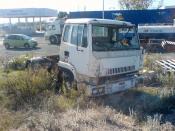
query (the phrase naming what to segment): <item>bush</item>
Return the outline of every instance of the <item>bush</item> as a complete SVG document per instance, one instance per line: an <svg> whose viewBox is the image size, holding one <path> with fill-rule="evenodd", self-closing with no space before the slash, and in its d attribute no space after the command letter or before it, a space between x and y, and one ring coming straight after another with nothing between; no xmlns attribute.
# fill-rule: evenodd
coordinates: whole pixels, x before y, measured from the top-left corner
<svg viewBox="0 0 175 131"><path fill-rule="evenodd" d="M165 73L160 73L158 76L158 80L162 85L164 87L171 88L175 88L175 76L174 72L169 72Z"/></svg>
<svg viewBox="0 0 175 131"><path fill-rule="evenodd" d="M18 110L25 109L27 110L31 108L34 109L46 109L49 111L64 111L68 109L72 108L78 105L79 103L82 107L88 103L84 103L85 98L84 97L84 96L79 94L76 90L72 89L66 89L64 85L62 87L64 91L63 93L58 95L56 89L55 91L56 85L55 81L53 77L53 76L44 69L41 69L37 71L28 70L20 71L13 71L9 73L4 77L2 75L2 81L0 77L0 103L5 107L9 109Z"/></svg>
<svg viewBox="0 0 175 131"><path fill-rule="evenodd" d="M16 70L21 70L25 69L26 64L26 60L30 59L29 58L29 56L25 55L27 56L22 56L15 58L11 59L8 63L7 65L7 69Z"/></svg>
<svg viewBox="0 0 175 131"><path fill-rule="evenodd" d="M158 66L155 66L155 64L156 60L160 60L161 59L160 55L152 54L146 54L144 60L144 69L149 70L154 70L155 72L155 68Z"/></svg>
<svg viewBox="0 0 175 131"><path fill-rule="evenodd" d="M4 91L8 97L10 100L11 98L11 103L9 103L10 107L11 105L13 109L19 109L23 107L24 107L25 104L32 105L30 106L37 107L43 100L44 97L46 99L49 95L50 91L54 89L54 84L53 86L54 81L52 80L50 75L44 70L40 70L36 72L30 71L30 70L28 71L20 71L9 74L1 86L1 87Z"/></svg>
<svg viewBox="0 0 175 131"><path fill-rule="evenodd" d="M51 112L55 111L56 112L65 112L66 110L74 108L76 104L76 99L71 99L68 97L63 96L65 95L56 96L58 95L54 95L50 97L47 102L47 109L46 107L44 108L48 110L47 111Z"/></svg>
<svg viewBox="0 0 175 131"><path fill-rule="evenodd" d="M26 66L26 61L31 58L32 58L32 55L27 54L25 55L21 55L20 57L16 57L10 58L11 57L3 58L1 56L0 61L0 68L2 68L3 67L6 72L8 72L12 70L24 70Z"/></svg>

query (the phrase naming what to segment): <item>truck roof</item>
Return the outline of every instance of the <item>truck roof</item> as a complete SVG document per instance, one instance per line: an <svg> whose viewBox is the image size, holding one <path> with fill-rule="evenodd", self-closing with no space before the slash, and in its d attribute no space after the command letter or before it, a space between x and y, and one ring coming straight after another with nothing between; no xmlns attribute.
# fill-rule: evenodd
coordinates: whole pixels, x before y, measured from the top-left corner
<svg viewBox="0 0 175 131"><path fill-rule="evenodd" d="M88 24L92 23L96 24L94 23L102 24L117 25L124 25L133 26L135 25L130 23L130 22L115 20L106 19L102 19L88 18L79 18L77 19L67 19L65 23L74 23L72 24L76 23L77 24L84 23Z"/></svg>

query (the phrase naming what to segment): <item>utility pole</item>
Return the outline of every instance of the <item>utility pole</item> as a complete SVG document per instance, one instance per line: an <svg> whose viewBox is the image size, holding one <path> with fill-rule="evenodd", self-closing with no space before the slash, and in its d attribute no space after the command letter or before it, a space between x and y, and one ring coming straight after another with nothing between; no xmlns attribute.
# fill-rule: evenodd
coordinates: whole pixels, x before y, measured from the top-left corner
<svg viewBox="0 0 175 131"><path fill-rule="evenodd" d="M157 9L158 9L162 8L164 4L164 0L160 0L158 4Z"/></svg>
<svg viewBox="0 0 175 131"><path fill-rule="evenodd" d="M103 1L103 7L102 5L103 9L102 13L102 17L104 20L104 0Z"/></svg>

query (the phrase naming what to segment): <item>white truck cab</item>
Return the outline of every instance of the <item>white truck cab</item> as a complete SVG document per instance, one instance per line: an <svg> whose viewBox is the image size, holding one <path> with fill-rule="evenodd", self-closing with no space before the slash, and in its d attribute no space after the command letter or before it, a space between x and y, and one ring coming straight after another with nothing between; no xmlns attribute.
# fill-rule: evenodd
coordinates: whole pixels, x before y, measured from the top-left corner
<svg viewBox="0 0 175 131"><path fill-rule="evenodd" d="M46 26L46 30L44 36L47 41L48 39L50 43L53 44L59 44L61 42L61 38L62 32L64 25L64 21L66 20L62 19L56 19L55 21L51 22L49 22Z"/></svg>
<svg viewBox="0 0 175 131"><path fill-rule="evenodd" d="M68 72L68 76L70 77L69 81L75 81L78 83L82 83L86 85L87 94L95 96L109 94L116 92L122 91L135 86L136 84L138 71L142 68L143 64L143 51L140 47L139 41L135 26L128 22L118 21L114 20L100 19L70 19L65 22L61 43L59 47L59 52L60 60L58 64L64 71Z"/></svg>

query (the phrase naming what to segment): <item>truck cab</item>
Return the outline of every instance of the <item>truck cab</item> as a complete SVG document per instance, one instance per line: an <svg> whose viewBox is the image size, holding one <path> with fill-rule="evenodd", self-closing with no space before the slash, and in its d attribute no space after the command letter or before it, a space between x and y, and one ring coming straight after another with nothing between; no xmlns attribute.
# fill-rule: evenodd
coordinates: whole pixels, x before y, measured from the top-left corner
<svg viewBox="0 0 175 131"><path fill-rule="evenodd" d="M114 20L100 19L70 19L65 22L61 43L59 47L59 52L60 60L58 64L63 71L69 72L68 75L71 81L75 81L78 83L84 83L87 93L94 96L109 94L125 90L132 87L136 85L138 71L142 68L143 64L143 51L140 47L139 41L136 29L134 25L128 22L118 21Z"/></svg>
<svg viewBox="0 0 175 131"><path fill-rule="evenodd" d="M61 40L62 31L64 26L64 21L66 20L62 19L58 19L52 22L49 22L46 26L46 31L44 35L45 39L48 40L49 40L50 44L60 44Z"/></svg>

